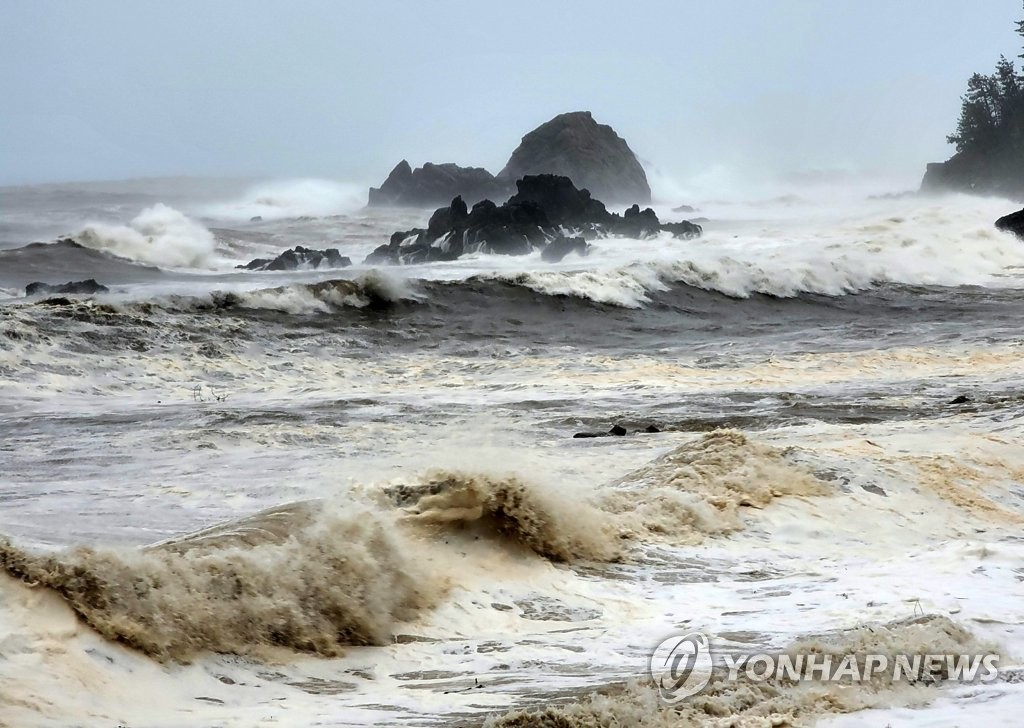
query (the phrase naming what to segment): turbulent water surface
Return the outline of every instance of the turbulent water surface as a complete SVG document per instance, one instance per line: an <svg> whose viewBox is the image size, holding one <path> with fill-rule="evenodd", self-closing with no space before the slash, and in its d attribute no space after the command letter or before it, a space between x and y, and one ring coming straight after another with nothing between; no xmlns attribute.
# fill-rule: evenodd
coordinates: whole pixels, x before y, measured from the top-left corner
<svg viewBox="0 0 1024 728"><path fill-rule="evenodd" d="M702 239L598 240L587 258L471 256L452 263L374 269L357 263L395 230L424 224L426 210L363 211L355 188L321 181L261 184L157 181L0 189L0 723L21 726L279 726L404 724L693 725L773 724L898 725L1013 724L1024 698L1013 668L1024 654L1024 396L1023 392L1024 245L991 224L1011 203L970 197L815 200L812 195L755 202L694 201L708 219ZM814 643L821 650L1001 651L1005 677L987 685L784 687L716 684L679 712L662 707L644 679L648 654L670 633L703 630L722 646L753 651ZM298 245L338 248L358 264L345 269L253 274L233 266ZM96 278L111 291L95 297L23 297L25 284ZM619 424L629 435L575 439Z"/></svg>

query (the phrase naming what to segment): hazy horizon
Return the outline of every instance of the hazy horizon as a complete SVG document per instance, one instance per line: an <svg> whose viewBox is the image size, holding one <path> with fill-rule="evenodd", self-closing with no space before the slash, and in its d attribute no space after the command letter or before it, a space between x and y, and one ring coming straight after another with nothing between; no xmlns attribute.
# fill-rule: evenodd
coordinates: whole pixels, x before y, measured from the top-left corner
<svg viewBox="0 0 1024 728"><path fill-rule="evenodd" d="M0 181L2 185L175 176L220 177L322 177L364 183L379 183L398 160L446 162L500 169L523 134L559 112L587 109L626 138L653 179L712 180L712 186L727 186L733 179L803 177L822 171L880 175L909 182L919 179L925 163L949 157L945 136L954 128L961 94L971 72L989 72L1001 53L1015 58L1020 44L1012 25L1022 14L1019 0L999 0L968 8L956 2L820 3L798 0L761 4L650 3L628 9L609 3L550 7L531 0L512 7L311 2L257 12L238 2L216 4L10 3L0 9L0 20L8 29L0 87L8 107L0 122Z"/></svg>

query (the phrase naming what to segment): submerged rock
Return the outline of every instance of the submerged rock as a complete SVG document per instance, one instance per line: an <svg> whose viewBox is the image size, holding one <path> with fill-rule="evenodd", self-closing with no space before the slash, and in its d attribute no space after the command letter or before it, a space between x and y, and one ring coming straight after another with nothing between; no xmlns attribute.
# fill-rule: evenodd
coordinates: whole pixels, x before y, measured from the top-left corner
<svg viewBox="0 0 1024 728"><path fill-rule="evenodd" d="M585 439L605 437L619 437L629 435L629 430L622 425L616 424L608 432L578 432L573 435L573 439ZM643 428L634 430L632 434L655 434L663 431L656 425L650 424Z"/></svg>
<svg viewBox="0 0 1024 728"><path fill-rule="evenodd" d="M235 266L240 269L259 271L287 271L303 269L340 268L351 266L352 262L348 257L340 255L338 249L330 248L322 251L310 249L300 246L286 251L273 259L256 259L244 265Z"/></svg>
<svg viewBox="0 0 1024 728"><path fill-rule="evenodd" d="M575 253L583 257L588 254L591 246L581 237L572 237L560 236L550 242L542 252L542 259L547 262L558 262L571 253Z"/></svg>
<svg viewBox="0 0 1024 728"><path fill-rule="evenodd" d="M367 264L392 263L412 263L453 260L465 254L479 252L497 254L520 255L547 248L555 241L576 236L586 239L614 236L645 238L665 231L684 239L700 236L701 228L693 223L661 223L652 209L641 210L637 204L621 215L609 212L601 201L592 198L589 190L577 188L568 177L555 175L529 175L516 182L517 194L500 206L489 200L480 201L469 210L461 196L455 198L447 208L438 208L431 217L426 229L419 228L394 233L388 243L378 247L365 259ZM578 242L560 242L548 259L560 259L571 250L585 251Z"/></svg>
<svg viewBox="0 0 1024 728"><path fill-rule="evenodd" d="M650 203L651 191L643 168L625 140L609 126L596 123L590 111L578 111L558 115L525 135L504 168L496 177L509 183L526 175L553 174L569 177L576 186L587 189L600 198L612 202L631 202Z"/></svg>
<svg viewBox="0 0 1024 728"><path fill-rule="evenodd" d="M110 288L98 283L94 278L81 281L70 281L66 283L53 285L41 282L33 282L26 286L26 296L53 294L85 294L108 293Z"/></svg>

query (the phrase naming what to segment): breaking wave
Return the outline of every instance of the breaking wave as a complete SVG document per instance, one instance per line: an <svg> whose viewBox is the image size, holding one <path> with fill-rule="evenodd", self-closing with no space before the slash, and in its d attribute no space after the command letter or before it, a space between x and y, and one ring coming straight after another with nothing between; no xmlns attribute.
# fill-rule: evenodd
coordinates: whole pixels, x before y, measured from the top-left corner
<svg viewBox="0 0 1024 728"><path fill-rule="evenodd" d="M555 562L613 561L627 558L623 539L665 534L720 533L739 527L739 505L763 506L779 495L819 492L813 477L783 463L780 454L732 432L714 432L674 451L628 478L641 488L613 493L595 502L572 490L537 487L517 477L435 470L409 482L397 482L375 491L381 510L351 502L313 501L293 503L141 549L80 547L60 553L34 553L0 540L0 570L32 586L53 589L97 633L161 660L188 661L201 651L258 655L261 649L279 647L327 656L339 655L346 645L380 645L391 641L392 626L435 604L457 573L446 574L408 555L419 552L424 535L438 534L436 549L448 549L452 539L490 539Z"/></svg>
<svg viewBox="0 0 1024 728"><path fill-rule="evenodd" d="M80 547L61 553L34 553L0 540L0 570L32 587L52 588L95 632L161 660L188 661L203 652L259 655L262 649L278 647L325 656L338 656L347 645L381 645L390 642L394 625L437 603L450 577L411 556L425 530L495 538L553 561L612 560L619 556L616 534L606 513L529 485L517 479L435 471L411 484L392 485L385 491L386 511L331 501L296 502L141 549Z"/></svg>
<svg viewBox="0 0 1024 728"><path fill-rule="evenodd" d="M31 585L54 589L96 632L159 659L188 660L201 651L250 653L262 647L282 647L329 656L339 655L344 646L388 643L393 622L409 617L429 602L429 585L412 574L400 544L387 522L370 512L339 514L304 503L264 512L246 520L144 550L79 548L59 554L34 554L0 541L0 568Z"/></svg>
<svg viewBox="0 0 1024 728"><path fill-rule="evenodd" d="M646 466L622 478L619 487L604 493L599 506L615 514L626 531L636 538L660 538L678 542L698 542L706 536L727 534L743 528L743 508L763 508L779 497L821 495L828 492L827 486L806 467L787 459L785 451L752 441L740 432L732 430L717 430L678 447Z"/></svg>
<svg viewBox="0 0 1024 728"><path fill-rule="evenodd" d="M338 279L309 284L297 284L239 294L240 305L244 307L270 309L294 314L319 312L326 313L341 307L366 308L388 308L401 301L412 302L420 300L419 296L407 281L380 271L369 271L352 280Z"/></svg>
<svg viewBox="0 0 1024 728"><path fill-rule="evenodd" d="M208 229L177 210L161 203L145 209L127 225L90 224L74 237L79 244L137 262L168 268L189 268L212 269L221 264L216 253L216 239Z"/></svg>
<svg viewBox="0 0 1024 728"><path fill-rule="evenodd" d="M885 283L944 286L977 285L999 285L999 277L1008 266L1024 265L1024 250L1017 241L1000 241L988 251L974 251L970 254L947 256L935 250L921 251L922 259L911 259L915 251L904 251L907 257L871 251L866 255L844 253L800 259L797 251L790 249L762 253L712 250L708 241L693 243L681 259L639 263L603 270L561 271L541 270L476 276L478 280L493 280L524 287L545 295L574 297L626 308L639 308L652 302L652 295L682 285L741 299L760 294L781 298L791 298L806 294L837 296L864 291Z"/></svg>
<svg viewBox="0 0 1024 728"><path fill-rule="evenodd" d="M196 313L240 309L272 311L293 315L332 313L344 308L361 309L387 309L401 302L415 302L422 299L407 281L380 271L370 271L352 279L336 279L307 284L297 283L284 286L246 291L226 291L216 290L204 295L169 295L147 300L118 304L103 304L103 310L113 312L118 308L148 313L155 309L176 313Z"/></svg>
<svg viewBox="0 0 1024 728"><path fill-rule="evenodd" d="M611 561L621 557L619 533L610 515L580 498L536 486L514 477L500 478L479 474L439 471L430 472L419 484L393 486L389 493L406 511L405 522L450 532L467 529L508 540L553 561L566 562L580 560Z"/></svg>

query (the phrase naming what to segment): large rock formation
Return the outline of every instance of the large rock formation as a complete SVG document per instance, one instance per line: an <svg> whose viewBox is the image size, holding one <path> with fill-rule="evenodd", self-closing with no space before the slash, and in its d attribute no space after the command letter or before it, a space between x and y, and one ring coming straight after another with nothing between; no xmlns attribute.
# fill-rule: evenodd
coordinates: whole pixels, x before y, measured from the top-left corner
<svg viewBox="0 0 1024 728"><path fill-rule="evenodd" d="M610 126L598 124L588 110L558 115L525 135L503 170L498 175L499 180L513 181L525 175L554 174L569 177L577 187L588 189L594 196L609 202L629 202L650 203L651 192L644 170L628 145Z"/></svg>
<svg viewBox="0 0 1024 728"><path fill-rule="evenodd" d="M496 177L485 169L451 164L426 164L414 170L405 159L395 167L381 186L369 190L368 206L393 206L428 207L446 203L458 195L469 204L484 199L503 200L515 192L515 181L526 175L553 174L569 177L577 187L587 189L598 198L615 203L650 203L651 193L644 170L626 142L610 126L598 124L587 110L559 115L524 136L503 170Z"/></svg>
<svg viewBox="0 0 1024 728"><path fill-rule="evenodd" d="M282 253L274 259L255 259L244 265L239 265L235 268L258 271L292 271L302 269L341 268L350 266L352 262L348 257L342 256L337 249L331 248L321 251L297 246Z"/></svg>
<svg viewBox="0 0 1024 728"><path fill-rule="evenodd" d="M1003 196L1013 199L1024 199L1024 164L1015 154L994 152L990 155L970 154L960 152L945 162L928 163L920 188L922 192L938 192L949 191L985 195Z"/></svg>
<svg viewBox="0 0 1024 728"><path fill-rule="evenodd" d="M700 236L701 227L692 223L660 223L652 208L641 210L637 204L621 215L609 212L603 203L591 197L589 191L577 189L568 177L553 175L534 175L516 181L517 194L500 206L489 200L480 201L469 209L462 197L456 197L449 206L436 209L426 227L393 233L389 243L379 246L365 259L367 264L392 263L415 263L456 259L464 254L478 252L515 255L527 254L537 249L544 250L555 241L560 241L548 258L557 259L571 251L585 253L587 248L572 240L562 241L571 234L587 239L611 236L644 238L666 231L681 239Z"/></svg>
<svg viewBox="0 0 1024 728"><path fill-rule="evenodd" d="M458 195L471 202L493 196L501 196L506 186L497 181L493 175L484 168L462 167L451 163L439 164L427 163L413 170L406 160L402 160L392 171L380 188L370 188L368 206L387 206L432 207L448 202Z"/></svg>

